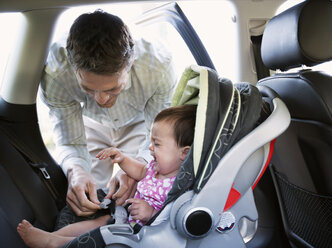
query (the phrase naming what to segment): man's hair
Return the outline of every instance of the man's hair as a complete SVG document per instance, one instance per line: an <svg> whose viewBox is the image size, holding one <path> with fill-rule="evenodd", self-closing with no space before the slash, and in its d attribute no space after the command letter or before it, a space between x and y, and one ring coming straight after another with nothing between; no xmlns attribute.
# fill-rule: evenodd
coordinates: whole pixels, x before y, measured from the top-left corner
<svg viewBox="0 0 332 248"><path fill-rule="evenodd" d="M122 20L118 17L100 10L96 10L95 12L80 15L74 22L70 29L66 47L70 63L72 64L75 70L84 70L98 74L113 74L122 70L130 65L134 56L134 42L127 27Z"/></svg>
<svg viewBox="0 0 332 248"><path fill-rule="evenodd" d="M194 137L196 114L197 105L181 105L179 106L171 107L163 110L155 117L154 122L165 121L170 123L173 125L174 133L174 137L178 146L180 147L191 146L193 142Z"/></svg>

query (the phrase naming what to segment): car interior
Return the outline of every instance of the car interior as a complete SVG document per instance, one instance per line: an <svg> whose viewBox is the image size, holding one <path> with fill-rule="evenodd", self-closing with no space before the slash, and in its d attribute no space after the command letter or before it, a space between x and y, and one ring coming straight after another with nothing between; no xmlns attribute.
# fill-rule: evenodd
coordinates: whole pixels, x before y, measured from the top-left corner
<svg viewBox="0 0 332 248"><path fill-rule="evenodd" d="M331 223L331 171L329 154L331 154L330 130L331 122L331 107L329 89L332 79L331 75L324 72L311 69L300 69L289 72L289 68L297 68L303 65L311 66L331 60L332 54L330 25L323 25L332 23L331 4L327 1L313 1L309 3L305 2L288 10L271 20L265 28L262 44L262 58L266 66L271 69L280 69L283 73L278 73L260 80L257 84L267 86L275 91L286 104L292 117L292 121L287 131L278 138L270 168L274 183L277 192L285 230L292 243L298 246L311 247L329 247L331 243L329 227ZM316 31L315 38L312 34L312 29Z"/></svg>
<svg viewBox="0 0 332 248"><path fill-rule="evenodd" d="M212 135L193 142L208 146L208 156L200 153L194 155L201 157L198 169L194 171L194 186L182 190L179 194L175 189L164 208L145 226L138 230L133 230L129 224L113 224L104 226L92 231L105 243L106 247L332 247L332 192L330 160L331 154L332 93L330 96L332 73L320 70L314 67L332 61L332 2L328 0L305 0L295 4L278 13L278 9L286 0L253 0L247 1L231 0L236 13L230 20L237 28L236 54L231 55L237 62L232 82L225 78L214 58L224 54L210 54L192 21L181 8L181 2L186 2L190 6L190 1L160 2L157 8L144 12L135 22L146 25L156 20L169 22L181 36L196 64L190 67L196 74L203 89L207 89L208 97L199 99L198 106L208 105L216 95L222 98L222 103L240 115L244 111L240 103L244 95L235 83L253 84L257 87L270 112L259 124L238 136L236 132L228 137L233 143L219 154L218 141L223 145L222 134L226 127L214 125ZM114 5L141 1L105 1L73 0L65 1L14 0L0 2L0 13L16 12L22 15L22 26L6 66L0 87L0 227L1 247L26 247L15 228L24 218L37 227L47 231L53 231L57 216L66 203L67 178L45 143L40 127L41 123L37 108L38 87L49 49L59 16L66 10L80 5L110 3ZM220 123L231 123L233 112L213 106L205 113L199 112L208 130L209 119L203 116L220 116ZM181 169L190 171L194 154L192 149ZM68 247L92 247L87 244L80 246L78 237ZM241 117L242 122L246 123L246 117Z"/></svg>

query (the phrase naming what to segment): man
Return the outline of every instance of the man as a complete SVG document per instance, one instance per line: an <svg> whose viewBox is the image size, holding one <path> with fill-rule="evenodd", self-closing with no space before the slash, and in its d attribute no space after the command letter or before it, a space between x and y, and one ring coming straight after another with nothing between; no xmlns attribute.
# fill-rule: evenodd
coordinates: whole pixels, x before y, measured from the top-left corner
<svg viewBox="0 0 332 248"><path fill-rule="evenodd" d="M84 14L76 19L70 30L66 46L60 42L52 45L43 76L41 82L41 97L50 110L50 115L53 125L58 154L57 158L68 178L67 203L77 215L82 216L90 215L100 208L96 193L97 187L109 187L109 195L118 200L116 204L121 204L129 195L134 188L134 181L121 172L111 179L113 168L111 160L101 161L95 158L96 154L104 148L111 146L116 147L129 156L149 160L149 154L148 147L150 126L156 114L168 106L176 82L170 55L163 50L157 49L150 44L143 40L134 42L126 26L119 17L98 10L92 13ZM118 183L121 187L116 191Z"/></svg>

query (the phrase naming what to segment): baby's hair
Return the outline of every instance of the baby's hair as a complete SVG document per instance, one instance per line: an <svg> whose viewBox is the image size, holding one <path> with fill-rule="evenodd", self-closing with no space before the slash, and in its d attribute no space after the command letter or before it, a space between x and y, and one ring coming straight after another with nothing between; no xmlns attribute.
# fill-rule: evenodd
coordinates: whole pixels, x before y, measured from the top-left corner
<svg viewBox="0 0 332 248"><path fill-rule="evenodd" d="M195 128L196 114L197 105L181 105L179 106L171 107L163 110L155 117L154 122L164 121L168 122L172 124L174 128L174 137L179 147L191 146L193 142Z"/></svg>

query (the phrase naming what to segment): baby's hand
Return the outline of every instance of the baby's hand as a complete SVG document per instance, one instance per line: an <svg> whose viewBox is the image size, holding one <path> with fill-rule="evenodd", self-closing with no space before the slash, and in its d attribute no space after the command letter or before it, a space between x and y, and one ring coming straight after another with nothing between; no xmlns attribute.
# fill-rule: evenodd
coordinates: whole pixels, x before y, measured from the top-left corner
<svg viewBox="0 0 332 248"><path fill-rule="evenodd" d="M107 158L111 156L114 152L112 154L112 149L114 148L110 147L112 148L108 148L104 149L97 154L96 157L97 158L99 158L99 160L102 160Z"/></svg>
<svg viewBox="0 0 332 248"><path fill-rule="evenodd" d="M112 163L121 163L123 161L124 157L120 151L116 148L112 147L104 149L103 150L99 152L96 156L96 158L99 158L99 160L104 160L102 159L110 158L112 159Z"/></svg>
<svg viewBox="0 0 332 248"><path fill-rule="evenodd" d="M148 221L157 211L145 201L141 199L133 198L131 198L126 200L126 204L131 203L131 206L128 207L128 211L129 211L131 215L134 220Z"/></svg>

